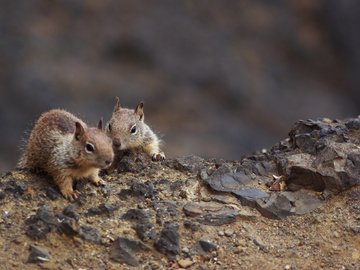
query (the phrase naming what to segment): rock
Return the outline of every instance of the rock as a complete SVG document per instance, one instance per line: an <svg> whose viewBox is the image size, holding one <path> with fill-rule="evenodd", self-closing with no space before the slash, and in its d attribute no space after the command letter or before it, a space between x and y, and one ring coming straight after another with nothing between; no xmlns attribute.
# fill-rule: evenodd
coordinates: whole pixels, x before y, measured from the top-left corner
<svg viewBox="0 0 360 270"><path fill-rule="evenodd" d="M151 204L156 212L156 223L160 225L164 224L165 222L169 222L174 220L178 215L178 212L177 207L175 202L171 201L155 201Z"/></svg>
<svg viewBox="0 0 360 270"><path fill-rule="evenodd" d="M79 231L79 236L83 239L89 242L96 244L100 244L101 240L100 236L97 229L95 227L85 226L80 226Z"/></svg>
<svg viewBox="0 0 360 270"><path fill-rule="evenodd" d="M360 148L351 143L345 143L329 142L325 148L320 151L317 156L306 154L297 154L288 156L285 168L280 165L287 175L286 183L290 191L298 190L302 188L311 189L315 191L324 191L325 189L331 192L338 192L360 183Z"/></svg>
<svg viewBox="0 0 360 270"><path fill-rule="evenodd" d="M64 208L62 212L63 214L64 215L68 217L72 218L76 220L78 220L78 216L76 212L76 211L79 207L80 206L76 203L71 203L73 204L70 204L66 207Z"/></svg>
<svg viewBox="0 0 360 270"><path fill-rule="evenodd" d="M180 267L185 268L187 268L194 264L194 261L193 261L189 259L181 259L177 261Z"/></svg>
<svg viewBox="0 0 360 270"><path fill-rule="evenodd" d="M199 244L203 251L207 252L211 252L216 250L217 248L217 246L208 240L205 240L201 239L203 240L199 240Z"/></svg>
<svg viewBox="0 0 360 270"><path fill-rule="evenodd" d="M190 156L181 157L174 160L174 165L172 166L176 167L174 168L182 171L189 171L189 172L198 174L204 166L205 161L203 158L196 156L192 155L188 155Z"/></svg>
<svg viewBox="0 0 360 270"><path fill-rule="evenodd" d="M9 180L11 181L7 182L4 188L4 192L11 194L16 198L22 196L25 192L27 190L27 186L23 183L19 183L14 180Z"/></svg>
<svg viewBox="0 0 360 270"><path fill-rule="evenodd" d="M41 263L45 262L50 261L51 257L47 249L44 248L36 245L30 245L29 249L30 251L30 253L27 260L27 263Z"/></svg>
<svg viewBox="0 0 360 270"><path fill-rule="evenodd" d="M193 232L198 231L201 229L201 224L199 224L199 223L195 221L185 220L184 223L184 227L187 228L191 229Z"/></svg>
<svg viewBox="0 0 360 270"><path fill-rule="evenodd" d="M117 155L122 157L118 160L115 160L114 165L115 165L118 172L126 172L139 173L145 169L149 162L148 157L142 154L143 153L133 152L125 152L121 154L117 154Z"/></svg>
<svg viewBox="0 0 360 270"><path fill-rule="evenodd" d="M226 229L224 232L225 236L230 237L234 234L234 230L230 229Z"/></svg>
<svg viewBox="0 0 360 270"><path fill-rule="evenodd" d="M104 215L110 215L115 211L119 209L121 207L117 204L109 204L101 203L98 207L94 207L87 210L86 214L87 216Z"/></svg>
<svg viewBox="0 0 360 270"><path fill-rule="evenodd" d="M346 122L345 125L348 129L360 129L360 119L358 118L354 118L356 119L351 119Z"/></svg>
<svg viewBox="0 0 360 270"><path fill-rule="evenodd" d="M45 206L40 206L42 207L39 207L36 214L28 218L25 222L27 226L26 231L26 235L34 239L44 239L49 232L54 231L56 230L59 224L58 220L52 212Z"/></svg>
<svg viewBox="0 0 360 270"><path fill-rule="evenodd" d="M156 231L153 224L149 222L144 222L146 223L139 223L134 225L133 228L136 232L138 237L143 241L153 240L156 239L157 235Z"/></svg>
<svg viewBox="0 0 360 270"><path fill-rule="evenodd" d="M255 188L244 188L233 192L240 201L241 201L242 205L253 207L257 206L256 205L256 201L259 200L268 198L269 196L267 193Z"/></svg>
<svg viewBox="0 0 360 270"><path fill-rule="evenodd" d="M152 183L149 181L145 183L138 183L136 182L132 183L129 189L124 189L119 193L119 197L124 200L129 196L140 197L149 198L153 198L156 194L157 193L154 188Z"/></svg>
<svg viewBox="0 0 360 270"><path fill-rule="evenodd" d="M148 220L149 216L148 212L142 209L129 209L121 218L125 220L137 221L141 222L145 222Z"/></svg>
<svg viewBox="0 0 360 270"><path fill-rule="evenodd" d="M230 172L223 174L221 174L219 170L207 179L205 181L211 188L217 191L226 192L234 192L242 188L247 184L253 181L250 177L246 175L242 172L234 173L230 173Z"/></svg>
<svg viewBox="0 0 360 270"><path fill-rule="evenodd" d="M174 225L169 223L165 223L165 224L160 234L160 235L159 239L155 242L155 248L160 252L166 255L171 258L179 254L180 250L180 236L178 232L178 227Z"/></svg>
<svg viewBox="0 0 360 270"><path fill-rule="evenodd" d="M58 191L58 190L51 186L47 186L49 187L46 187L45 193L48 198L53 201L54 201L58 199L62 196Z"/></svg>
<svg viewBox="0 0 360 270"><path fill-rule="evenodd" d="M134 254L135 253L141 251L149 251L150 249L149 247L142 243L142 242L122 237L118 237L114 242L112 246L110 254L110 258L115 261L120 263L124 263L135 267L139 266L139 263Z"/></svg>
<svg viewBox="0 0 360 270"><path fill-rule="evenodd" d="M186 204L185 203L183 210L186 215L192 217L197 217L196 221L204 224L217 226L230 223L235 222L237 217L241 216L241 212L227 205L217 203L213 202L191 202Z"/></svg>
<svg viewBox="0 0 360 270"><path fill-rule="evenodd" d="M295 192L288 192L272 193L268 199L261 200L261 199L257 201L257 207L261 214L269 218L281 219L294 214L300 215L311 212L320 206L321 202L319 198L304 191L299 191Z"/></svg>
<svg viewBox="0 0 360 270"><path fill-rule="evenodd" d="M58 230L59 232L71 237L72 237L78 234L79 227L77 222L75 219L71 218L65 218L58 226Z"/></svg>

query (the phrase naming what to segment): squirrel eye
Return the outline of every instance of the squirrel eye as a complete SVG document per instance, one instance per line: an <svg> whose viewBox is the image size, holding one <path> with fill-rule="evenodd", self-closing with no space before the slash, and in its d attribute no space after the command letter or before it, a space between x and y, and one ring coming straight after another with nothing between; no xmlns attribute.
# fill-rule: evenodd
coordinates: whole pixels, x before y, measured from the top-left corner
<svg viewBox="0 0 360 270"><path fill-rule="evenodd" d="M89 153L94 151L94 146L92 144L88 143L87 143L85 147L86 152L90 152Z"/></svg>
<svg viewBox="0 0 360 270"><path fill-rule="evenodd" d="M135 134L137 130L136 127L136 125L134 125L133 127L132 125L130 132L133 134Z"/></svg>
<svg viewBox="0 0 360 270"><path fill-rule="evenodd" d="M111 132L112 128L110 123L109 122L107 129L108 127L108 131Z"/></svg>

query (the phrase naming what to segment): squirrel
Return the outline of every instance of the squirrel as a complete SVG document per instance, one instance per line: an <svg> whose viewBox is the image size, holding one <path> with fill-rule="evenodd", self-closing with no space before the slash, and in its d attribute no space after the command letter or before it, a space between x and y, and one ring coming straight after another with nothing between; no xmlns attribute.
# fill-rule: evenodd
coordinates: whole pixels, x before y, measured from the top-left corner
<svg viewBox="0 0 360 270"><path fill-rule="evenodd" d="M43 113L40 117L32 130L23 154L19 162L19 167L23 169L38 170L43 171L50 175L64 197L72 201L78 198L78 194L73 189L73 180L86 177L97 187L103 180L98 176L100 169L109 167L113 160L114 156L111 139L104 132L102 126L102 120L100 120L97 127L89 127L81 120L72 114L64 110L56 109Z"/></svg>
<svg viewBox="0 0 360 270"><path fill-rule="evenodd" d="M105 131L112 139L115 152L125 150L141 149L151 156L153 161L161 161L165 159L165 155L160 149L161 140L157 136L144 121L144 103L140 102L134 109L121 108L118 97L116 97L116 103L110 120L106 125Z"/></svg>

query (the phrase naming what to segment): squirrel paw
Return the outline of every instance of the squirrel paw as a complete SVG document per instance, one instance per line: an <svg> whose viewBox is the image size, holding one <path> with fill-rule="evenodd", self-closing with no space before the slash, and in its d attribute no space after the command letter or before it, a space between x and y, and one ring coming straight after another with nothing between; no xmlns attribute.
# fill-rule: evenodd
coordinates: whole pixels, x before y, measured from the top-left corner
<svg viewBox="0 0 360 270"><path fill-rule="evenodd" d="M97 187L101 186L105 186L106 184L106 182L101 178L97 176L95 177L90 177L90 180L93 185Z"/></svg>
<svg viewBox="0 0 360 270"><path fill-rule="evenodd" d="M161 161L165 160L165 156L163 152L159 152L161 153L154 153L152 156L152 161Z"/></svg>
<svg viewBox="0 0 360 270"><path fill-rule="evenodd" d="M71 201L73 201L77 199L78 199L79 192L77 191L73 191L72 189L70 190L61 190L61 192L65 198Z"/></svg>

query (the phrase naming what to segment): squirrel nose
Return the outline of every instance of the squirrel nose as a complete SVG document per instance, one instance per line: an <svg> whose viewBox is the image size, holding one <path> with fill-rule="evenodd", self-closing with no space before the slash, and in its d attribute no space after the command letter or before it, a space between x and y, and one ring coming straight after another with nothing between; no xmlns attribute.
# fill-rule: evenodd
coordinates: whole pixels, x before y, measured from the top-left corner
<svg viewBox="0 0 360 270"><path fill-rule="evenodd" d="M114 147L119 148L121 147L121 143L117 141L114 141L113 144Z"/></svg>

